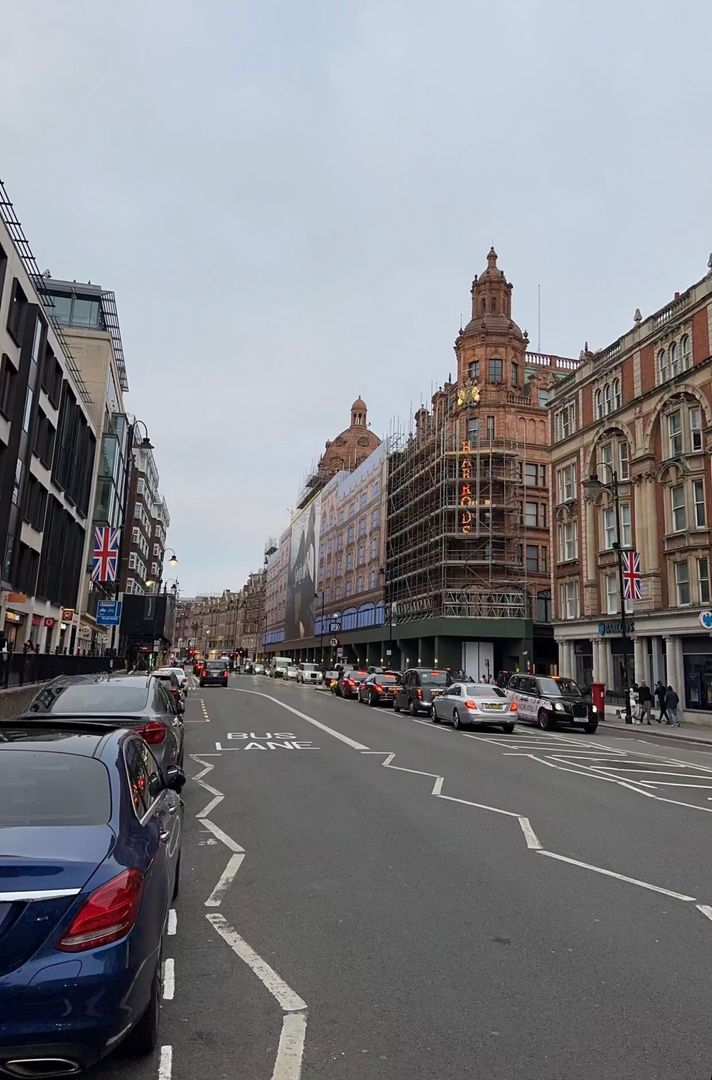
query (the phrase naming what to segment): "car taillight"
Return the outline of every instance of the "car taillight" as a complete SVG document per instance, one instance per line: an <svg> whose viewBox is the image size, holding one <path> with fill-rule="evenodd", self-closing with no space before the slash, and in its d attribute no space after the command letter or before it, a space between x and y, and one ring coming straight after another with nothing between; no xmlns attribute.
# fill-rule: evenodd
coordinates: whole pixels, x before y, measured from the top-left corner
<svg viewBox="0 0 712 1080"><path fill-rule="evenodd" d="M159 721L150 721L136 731L150 745L156 745L164 742L167 734L167 728L165 724Z"/></svg>
<svg viewBox="0 0 712 1080"><path fill-rule="evenodd" d="M422 700L423 698L423 693L422 691L419 687L416 692L416 693L418 700Z"/></svg>
<svg viewBox="0 0 712 1080"><path fill-rule="evenodd" d="M137 918L143 887L143 875L136 869L127 869L92 893L74 918L69 928L58 944L59 950L75 952L96 948L124 937L133 927Z"/></svg>
<svg viewBox="0 0 712 1080"><path fill-rule="evenodd" d="M227 678L229 673L226 669L223 673L223 677L226 678Z"/></svg>
<svg viewBox="0 0 712 1080"><path fill-rule="evenodd" d="M464 703L466 708L470 710L478 710L478 707L475 701L471 699L467 699Z"/></svg>
<svg viewBox="0 0 712 1080"><path fill-rule="evenodd" d="M516 701L512 701L510 705L510 711L517 711L517 705Z"/></svg>
<svg viewBox="0 0 712 1080"><path fill-rule="evenodd" d="M350 679L347 679L346 682L350 687L354 687L355 685L355 681Z"/></svg>
<svg viewBox="0 0 712 1080"><path fill-rule="evenodd" d="M374 684L374 688L377 692L382 693L383 691L383 687L379 684Z"/></svg>

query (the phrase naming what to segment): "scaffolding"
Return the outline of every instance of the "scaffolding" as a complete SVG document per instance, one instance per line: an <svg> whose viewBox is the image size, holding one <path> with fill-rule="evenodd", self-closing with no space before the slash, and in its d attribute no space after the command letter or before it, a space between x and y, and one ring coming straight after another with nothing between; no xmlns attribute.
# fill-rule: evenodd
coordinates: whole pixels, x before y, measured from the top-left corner
<svg viewBox="0 0 712 1080"><path fill-rule="evenodd" d="M500 618L525 618L532 614L524 555L524 477L527 447L514 438L494 438L494 429L477 424L475 437L468 439L467 419L480 413L462 407L462 392L450 383L434 395L432 413L422 408L415 414L415 426L409 433L394 431L389 440L387 595L394 623L437 617ZM537 575L536 586L546 587L546 575Z"/></svg>

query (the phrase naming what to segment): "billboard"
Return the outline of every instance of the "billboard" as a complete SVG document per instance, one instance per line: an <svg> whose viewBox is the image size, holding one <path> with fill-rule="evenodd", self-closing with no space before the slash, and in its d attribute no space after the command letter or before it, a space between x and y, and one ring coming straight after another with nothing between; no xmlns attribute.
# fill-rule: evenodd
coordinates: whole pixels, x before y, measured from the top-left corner
<svg viewBox="0 0 712 1080"><path fill-rule="evenodd" d="M287 588L287 604L285 630L285 641L294 641L314 636L315 592L316 588L321 506L321 492L293 520L291 526L291 539Z"/></svg>

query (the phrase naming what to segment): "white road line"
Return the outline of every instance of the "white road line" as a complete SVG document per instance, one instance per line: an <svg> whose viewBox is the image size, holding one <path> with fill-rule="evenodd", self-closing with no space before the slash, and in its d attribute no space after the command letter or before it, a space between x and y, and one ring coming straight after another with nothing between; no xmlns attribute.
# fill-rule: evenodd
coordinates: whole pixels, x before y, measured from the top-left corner
<svg viewBox="0 0 712 1080"><path fill-rule="evenodd" d="M167 934L171 936L175 935L177 931L177 914L175 909L170 909L168 915Z"/></svg>
<svg viewBox="0 0 712 1080"><path fill-rule="evenodd" d="M532 850L542 850L542 845L532 827L528 818L524 816L519 816L518 820L526 841L527 847Z"/></svg>
<svg viewBox="0 0 712 1080"><path fill-rule="evenodd" d="M300 711L270 695L256 691L248 690L232 687L233 692L245 693L263 697L320 729L321 730L354 749L362 751L370 749L365 745L356 741L312 717Z"/></svg>
<svg viewBox="0 0 712 1080"><path fill-rule="evenodd" d="M214 798L207 804L205 808L196 814L196 817L200 820L204 819L225 797L221 794L216 794Z"/></svg>
<svg viewBox="0 0 712 1080"><path fill-rule="evenodd" d="M203 825L207 827L213 834L220 841L231 851L235 853L245 854L244 849L238 844L227 834L208 818L201 819Z"/></svg>
<svg viewBox="0 0 712 1080"><path fill-rule="evenodd" d="M277 1056L271 1080L300 1080L307 1022L305 1013L287 1013L283 1018Z"/></svg>
<svg viewBox="0 0 712 1080"><path fill-rule="evenodd" d="M158 1073L158 1080L171 1080L172 1074L172 1060L173 1048L169 1045L162 1045L160 1052L160 1059Z"/></svg>
<svg viewBox="0 0 712 1080"><path fill-rule="evenodd" d="M672 787L709 790L712 786L710 783L702 784L680 783L670 782L666 780L659 780L655 782L645 781L642 780L639 782L642 786L654 788L672 786Z"/></svg>
<svg viewBox="0 0 712 1080"><path fill-rule="evenodd" d="M175 961L169 958L165 960L164 964L163 981L163 999L167 1001L173 1000L175 992Z"/></svg>
<svg viewBox="0 0 712 1080"><path fill-rule="evenodd" d="M665 895L677 900L694 903L696 898L683 894L611 871L579 860L540 849L539 854L568 864L593 871L597 873Z"/></svg>
<svg viewBox="0 0 712 1080"><path fill-rule="evenodd" d="M474 802L468 800L447 795L439 794L438 798L470 806L513 818L519 819L520 815L514 812L509 811Z"/></svg>
<svg viewBox="0 0 712 1080"><path fill-rule="evenodd" d="M203 776L204 776L215 768L214 764L205 762L202 758L196 754L190 754L191 759L204 766L204 769L193 777L193 781L200 783ZM217 756L216 754L211 756Z"/></svg>
<svg viewBox="0 0 712 1080"><path fill-rule="evenodd" d="M696 908L708 919L712 920L712 907L708 905L696 904Z"/></svg>
<svg viewBox="0 0 712 1080"><path fill-rule="evenodd" d="M307 1008L306 1003L287 984L270 965L259 956L251 947L226 921L220 913L212 913L205 916L217 932L241 960L243 960L272 995L285 1013L304 1013Z"/></svg>
<svg viewBox="0 0 712 1080"><path fill-rule="evenodd" d="M234 879L245 857L244 853L237 853L230 856L224 871L204 905L207 907L219 907L226 891Z"/></svg>

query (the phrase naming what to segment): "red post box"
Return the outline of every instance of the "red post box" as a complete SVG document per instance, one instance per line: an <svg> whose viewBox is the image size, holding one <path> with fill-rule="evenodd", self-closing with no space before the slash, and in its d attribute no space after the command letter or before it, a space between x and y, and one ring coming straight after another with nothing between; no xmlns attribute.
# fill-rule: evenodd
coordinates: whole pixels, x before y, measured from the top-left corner
<svg viewBox="0 0 712 1080"><path fill-rule="evenodd" d="M594 682L592 685L592 702L596 707L601 718L605 717L605 684L598 682Z"/></svg>

